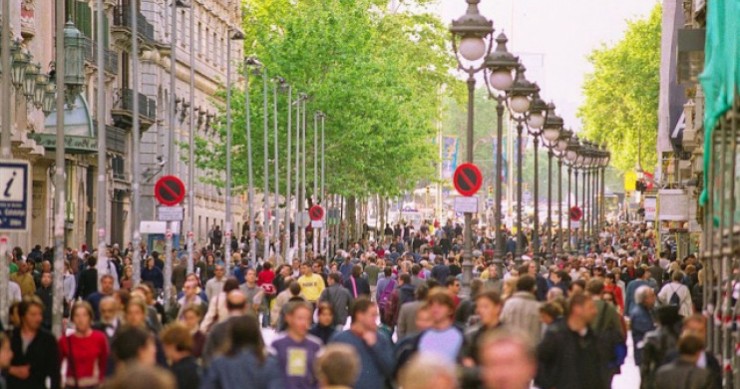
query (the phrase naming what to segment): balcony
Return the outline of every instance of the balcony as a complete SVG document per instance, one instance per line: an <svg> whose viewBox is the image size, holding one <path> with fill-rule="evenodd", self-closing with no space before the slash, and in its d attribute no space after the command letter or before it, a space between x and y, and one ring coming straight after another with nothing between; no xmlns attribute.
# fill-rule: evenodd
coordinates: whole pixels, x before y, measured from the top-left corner
<svg viewBox="0 0 740 389"><path fill-rule="evenodd" d="M85 61L94 66L97 66L98 55L97 54L97 46L96 42L85 36L83 45L85 56ZM114 51L104 49L104 70L110 74L117 75L118 73L118 54Z"/></svg>
<svg viewBox="0 0 740 389"><path fill-rule="evenodd" d="M113 24L111 27L111 34L116 35L114 34L122 33L126 34L129 40L132 33L131 10L129 5L120 3L114 7L113 16ZM140 39L142 39L144 44L155 42L154 26L149 22L143 14L138 13L136 17L138 26L137 26Z"/></svg>
<svg viewBox="0 0 740 389"><path fill-rule="evenodd" d="M111 112L116 127L131 130L133 123L134 93L131 89L123 88L116 91L116 100ZM157 105L155 100L150 98L143 94L139 93L138 98L140 127L141 131L145 131L155 122L156 118Z"/></svg>

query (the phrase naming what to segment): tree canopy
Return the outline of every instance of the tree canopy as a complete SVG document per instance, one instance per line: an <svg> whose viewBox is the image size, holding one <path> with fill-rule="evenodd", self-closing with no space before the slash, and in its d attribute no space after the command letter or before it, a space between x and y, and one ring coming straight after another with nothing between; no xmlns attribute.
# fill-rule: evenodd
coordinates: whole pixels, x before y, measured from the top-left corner
<svg viewBox="0 0 740 389"><path fill-rule="evenodd" d="M585 137L600 142L607 142L612 153L611 164L622 171L634 169L638 160L638 147L641 142L641 162L650 161L648 165L657 160L656 150L658 110L661 22L661 7L658 3L647 18L629 22L627 31L622 39L613 46L604 46L594 51L589 58L594 67L593 73L588 76L583 86L585 100L577 113L583 122Z"/></svg>
<svg viewBox="0 0 740 389"><path fill-rule="evenodd" d="M269 78L281 76L292 86L294 99L299 91L308 94L307 125L307 193L313 188L313 113L320 110L326 114L326 183L328 192L356 197L373 194L394 195L412 188L421 180L433 177L437 155L434 142L444 94L450 92L458 82L452 77L453 58L447 44L449 34L445 25L437 17L427 13L387 10L387 0L245 0L244 8L245 53L255 55L265 67ZM240 89L232 94L233 132L233 186L245 188L247 181L247 155L244 110L245 94ZM263 80L250 75L252 142L255 186L261 188L263 181ZM221 119L216 137L198 139L197 165L210 173L207 180L220 185L225 167L225 120ZM281 92L278 97L280 172L282 194L284 185L287 138L287 93ZM268 83L269 97L269 160L273 160L273 83L271 79ZM413 6L421 6L427 1L415 0ZM273 171L270 166L271 184Z"/></svg>

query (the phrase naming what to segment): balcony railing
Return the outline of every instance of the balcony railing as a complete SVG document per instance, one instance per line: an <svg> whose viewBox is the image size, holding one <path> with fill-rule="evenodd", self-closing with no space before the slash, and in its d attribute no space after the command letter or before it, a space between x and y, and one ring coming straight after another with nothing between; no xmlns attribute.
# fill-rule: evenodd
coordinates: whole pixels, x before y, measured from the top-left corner
<svg viewBox="0 0 740 389"><path fill-rule="evenodd" d="M115 51L104 49L104 68L106 72L116 75L118 74L118 55ZM97 53L97 46L96 42L85 36L83 45L86 61L97 66L97 62L98 58Z"/></svg>
<svg viewBox="0 0 740 389"><path fill-rule="evenodd" d="M113 22L114 26L122 27L132 30L131 21L131 10L129 5L119 3L114 9L114 14ZM143 14L139 13L137 15L138 32L142 37L150 42L154 42L154 27L146 18Z"/></svg>
<svg viewBox="0 0 740 389"><path fill-rule="evenodd" d="M133 90L126 88L122 88L117 91L117 99L112 110L119 112L113 112L114 120L120 119L119 127L129 127L133 118L134 98L134 94ZM143 94L139 93L139 116L141 120L142 129L148 128L155 121L156 117L157 105L156 100L150 98Z"/></svg>

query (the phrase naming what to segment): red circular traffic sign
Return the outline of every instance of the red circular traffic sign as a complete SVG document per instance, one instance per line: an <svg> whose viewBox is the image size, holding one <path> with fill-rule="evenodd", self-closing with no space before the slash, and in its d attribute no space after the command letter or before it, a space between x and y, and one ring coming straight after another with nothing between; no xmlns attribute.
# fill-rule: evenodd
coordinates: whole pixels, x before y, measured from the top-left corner
<svg viewBox="0 0 740 389"><path fill-rule="evenodd" d="M473 196L481 188L482 182L482 175L479 169L475 164L469 163L466 163L459 165L455 171L453 178L453 183L456 190L463 196Z"/></svg>
<svg viewBox="0 0 740 389"><path fill-rule="evenodd" d="M174 206L182 202L185 196L185 187L183 182L178 177L169 175L171 176L164 176L157 180L154 190L155 197L160 204L167 206Z"/></svg>
<svg viewBox="0 0 740 389"><path fill-rule="evenodd" d="M324 208L319 205L313 205L309 210L309 216L312 221L319 221L323 219L324 213Z"/></svg>
<svg viewBox="0 0 740 389"><path fill-rule="evenodd" d="M582 210L578 207L576 206L572 206L569 212L570 218L573 221L578 221L582 218L583 214Z"/></svg>

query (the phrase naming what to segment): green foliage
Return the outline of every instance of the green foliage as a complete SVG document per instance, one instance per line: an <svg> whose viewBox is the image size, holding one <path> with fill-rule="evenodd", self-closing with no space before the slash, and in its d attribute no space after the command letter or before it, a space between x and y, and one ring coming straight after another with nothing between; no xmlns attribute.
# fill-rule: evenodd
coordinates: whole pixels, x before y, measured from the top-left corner
<svg viewBox="0 0 740 389"><path fill-rule="evenodd" d="M309 94L307 121L307 193L313 192L313 142L313 113L320 110L326 114L326 183L328 192L362 197L375 193L391 196L414 187L418 181L433 177L437 155L434 140L442 102L442 85L460 83L452 77L453 59L447 44L449 34L440 20L430 14L402 12L386 13L387 2L375 0L244 0L245 51L247 55L256 55L265 66L269 77L282 76L292 86L294 99L299 91ZM262 189L264 152L263 129L263 80L250 74L249 91L251 99L252 151L255 185ZM225 114L221 116L216 138L198 139L197 165L211 173L207 180L220 185L225 165ZM246 108L233 109L233 186L245 188L247 183ZM278 101L281 191L284 192L287 144L287 94L281 91ZM269 159L274 159L273 110L273 83L268 81L269 140ZM235 90L231 107L245 107L245 93ZM270 185L275 180L270 165ZM425 0L415 0L415 4L424 4Z"/></svg>
<svg viewBox="0 0 740 389"><path fill-rule="evenodd" d="M641 153L643 166L648 166L657 160L656 151L658 111L661 23L661 7L658 3L648 18L630 22L623 39L611 47L603 47L594 51L589 58L594 67L594 72L588 76L583 86L583 91L586 98L578 113L583 122L585 137L600 142L607 142L612 153L611 164L622 171L633 170L638 160L638 146L641 138Z"/></svg>

